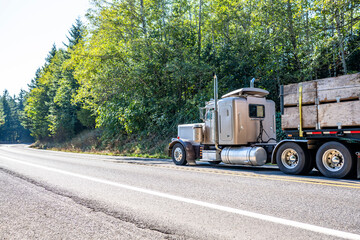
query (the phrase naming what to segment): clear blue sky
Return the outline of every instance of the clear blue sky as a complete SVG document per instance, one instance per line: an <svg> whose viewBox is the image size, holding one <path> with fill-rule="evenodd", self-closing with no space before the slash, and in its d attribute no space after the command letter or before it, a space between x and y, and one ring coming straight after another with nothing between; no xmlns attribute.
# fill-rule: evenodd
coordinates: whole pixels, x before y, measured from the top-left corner
<svg viewBox="0 0 360 240"><path fill-rule="evenodd" d="M6 88L11 95L18 94L21 89L28 90L27 85L35 75L36 69L44 65L45 59L54 42L58 48L63 46L62 42L67 42L68 31L75 22L76 18L80 17L84 21L86 20L84 16L87 10L91 6L88 0L0 0L0 96Z"/></svg>

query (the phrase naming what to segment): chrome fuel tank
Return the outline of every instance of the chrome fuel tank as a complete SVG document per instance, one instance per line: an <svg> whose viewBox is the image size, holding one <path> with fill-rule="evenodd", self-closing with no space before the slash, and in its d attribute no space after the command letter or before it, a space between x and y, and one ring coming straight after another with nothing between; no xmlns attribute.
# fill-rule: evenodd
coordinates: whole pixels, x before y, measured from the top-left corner
<svg viewBox="0 0 360 240"><path fill-rule="evenodd" d="M221 152L221 160L225 163L230 164L247 165L260 166L265 164L267 159L267 154L265 149L261 147L225 147Z"/></svg>

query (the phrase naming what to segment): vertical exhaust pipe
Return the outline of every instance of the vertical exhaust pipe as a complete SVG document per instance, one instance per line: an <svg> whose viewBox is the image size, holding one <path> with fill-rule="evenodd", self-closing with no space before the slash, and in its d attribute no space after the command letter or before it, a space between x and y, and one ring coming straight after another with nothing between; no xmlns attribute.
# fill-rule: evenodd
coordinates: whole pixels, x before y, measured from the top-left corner
<svg viewBox="0 0 360 240"><path fill-rule="evenodd" d="M219 161L221 161L221 157L220 152L221 154L221 150L219 147L219 139L218 122L218 104L217 106L218 98L218 80L216 74L214 74L214 113L214 137L216 152L216 159Z"/></svg>
<svg viewBox="0 0 360 240"><path fill-rule="evenodd" d="M284 86L282 85L280 85L280 107L281 115L285 114L284 113Z"/></svg>
<svg viewBox="0 0 360 240"><path fill-rule="evenodd" d="M250 88L254 88L254 84L256 79L254 78L252 78L250 82Z"/></svg>

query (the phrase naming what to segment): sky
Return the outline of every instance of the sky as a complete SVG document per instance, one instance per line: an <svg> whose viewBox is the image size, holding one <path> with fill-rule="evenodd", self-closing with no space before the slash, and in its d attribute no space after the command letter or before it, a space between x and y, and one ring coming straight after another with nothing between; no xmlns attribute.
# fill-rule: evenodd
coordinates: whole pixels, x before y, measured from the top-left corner
<svg viewBox="0 0 360 240"><path fill-rule="evenodd" d="M28 85L34 77L36 70L44 65L46 57L54 44L59 48L64 48L63 42L67 43L66 35L79 16L84 23L86 10L92 7L88 0L0 0L0 96L6 88L11 95L17 95L21 89L28 90Z"/></svg>

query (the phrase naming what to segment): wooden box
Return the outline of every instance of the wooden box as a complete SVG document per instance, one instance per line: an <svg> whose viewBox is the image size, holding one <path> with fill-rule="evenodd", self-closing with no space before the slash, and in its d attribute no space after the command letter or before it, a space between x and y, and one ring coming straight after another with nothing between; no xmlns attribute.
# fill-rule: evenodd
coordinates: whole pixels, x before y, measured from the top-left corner
<svg viewBox="0 0 360 240"><path fill-rule="evenodd" d="M284 106L297 106L299 101L299 84L295 84L285 85L284 88ZM315 104L316 96L316 84L318 84L314 81L310 81L310 82L302 82L303 88L302 103L305 104Z"/></svg>
<svg viewBox="0 0 360 240"><path fill-rule="evenodd" d="M339 124L342 127L360 127L360 100L356 101L351 101L335 103L324 104L320 104L319 107L318 113L320 125L321 128L330 127L338 127Z"/></svg>
<svg viewBox="0 0 360 240"><path fill-rule="evenodd" d="M360 73L356 74L346 75L334 78L329 78L317 80L317 93L320 103L324 103L340 101L349 100L355 100L359 99L360 95Z"/></svg>
<svg viewBox="0 0 360 240"><path fill-rule="evenodd" d="M303 87L302 100L302 113L303 129L329 128L348 127L360 127L360 73L347 75L338 77L316 80L302 83ZM292 84L284 86L284 113L282 116L282 129L298 129L300 125L299 112L299 84Z"/></svg>
<svg viewBox="0 0 360 240"><path fill-rule="evenodd" d="M298 129L300 125L300 122L299 111L298 107L288 107L284 109L284 114L283 114L281 119L282 123L282 128L285 129ZM308 106L303 106L302 108L302 112L303 128L313 128L316 126L317 120L317 113L316 106L314 105L310 105Z"/></svg>

